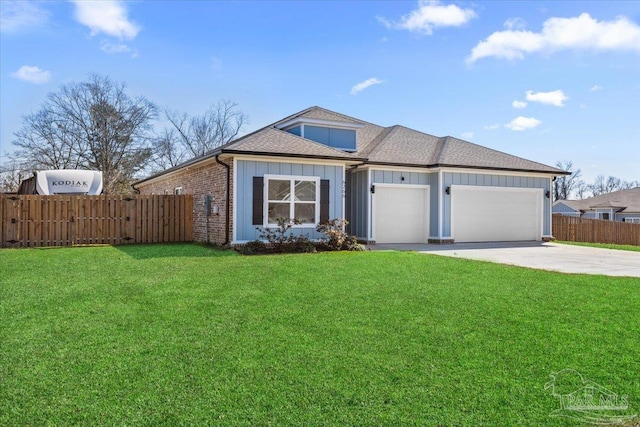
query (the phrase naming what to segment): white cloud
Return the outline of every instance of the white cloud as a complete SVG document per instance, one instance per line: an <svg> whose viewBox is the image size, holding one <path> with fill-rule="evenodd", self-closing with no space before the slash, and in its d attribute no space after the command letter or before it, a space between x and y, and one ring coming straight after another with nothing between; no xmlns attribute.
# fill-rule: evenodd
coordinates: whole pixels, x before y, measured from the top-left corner
<svg viewBox="0 0 640 427"><path fill-rule="evenodd" d="M358 83L352 87L351 91L351 95L355 95L360 92L369 87L374 85L384 83L384 81L377 78L370 78L366 80L359 83Z"/></svg>
<svg viewBox="0 0 640 427"><path fill-rule="evenodd" d="M551 52L570 49L599 51L616 50L628 50L640 53L640 26L622 15L613 21L597 21L586 12L577 17L569 18L550 18L543 23L542 31L538 33L519 29L511 29L495 32L474 47L467 61L472 62L485 57L493 57L509 59L523 59L525 55L537 52Z"/></svg>
<svg viewBox="0 0 640 427"><path fill-rule="evenodd" d="M45 83L49 81L51 77L51 73L40 68L36 66L32 66L24 65L10 75L17 79L36 84L41 84Z"/></svg>
<svg viewBox="0 0 640 427"><path fill-rule="evenodd" d="M599 91L603 89L603 87L602 86L595 84L597 85L593 85L590 89L590 91L594 92L595 91Z"/></svg>
<svg viewBox="0 0 640 427"><path fill-rule="evenodd" d="M0 3L0 31L10 33L17 32L31 28L43 26L49 20L49 13L34 2L22 0L16 1L2 0Z"/></svg>
<svg viewBox="0 0 640 427"><path fill-rule="evenodd" d="M476 13L471 9L463 9L454 4L444 5L438 0L421 0L418 5L418 8L401 17L400 22L391 22L382 17L377 19L389 28L402 29L427 35L431 35L434 29L440 27L458 27L463 25L476 17Z"/></svg>
<svg viewBox="0 0 640 427"><path fill-rule="evenodd" d="M526 24L524 20L520 18L516 17L517 18L510 18L504 23L504 27L508 29L509 30L520 30L525 28Z"/></svg>
<svg viewBox="0 0 640 427"><path fill-rule="evenodd" d="M113 54L130 53L133 58L136 58L138 55L137 50L132 48L125 44L120 43L118 44L114 44L106 40L102 40L100 47L102 51L108 54Z"/></svg>
<svg viewBox="0 0 640 427"><path fill-rule="evenodd" d="M134 39L140 30L139 26L129 20L127 16L127 11L122 2L113 0L90 1L76 0L72 0L76 7L75 13L75 17L78 22L90 28L92 36L102 33L114 37L121 39Z"/></svg>
<svg viewBox="0 0 640 427"><path fill-rule="evenodd" d="M462 138L468 139L472 139L474 135L474 133L469 131L470 132L464 132L461 134Z"/></svg>
<svg viewBox="0 0 640 427"><path fill-rule="evenodd" d="M527 102L515 100L512 103L513 108L520 109L524 109L528 105Z"/></svg>
<svg viewBox="0 0 640 427"><path fill-rule="evenodd" d="M500 128L500 124L493 124L491 125L485 125L484 128L486 130L495 130Z"/></svg>
<svg viewBox="0 0 640 427"><path fill-rule="evenodd" d="M504 125L505 127L514 131L523 131L528 129L532 129L538 126L542 123L540 120L530 117L519 116L511 121L511 122Z"/></svg>
<svg viewBox="0 0 640 427"><path fill-rule="evenodd" d="M563 107L565 101L569 99L563 92L562 90L557 90L549 92L534 92L530 90L526 92L526 100L533 102L538 102L544 104L551 105L559 107Z"/></svg>

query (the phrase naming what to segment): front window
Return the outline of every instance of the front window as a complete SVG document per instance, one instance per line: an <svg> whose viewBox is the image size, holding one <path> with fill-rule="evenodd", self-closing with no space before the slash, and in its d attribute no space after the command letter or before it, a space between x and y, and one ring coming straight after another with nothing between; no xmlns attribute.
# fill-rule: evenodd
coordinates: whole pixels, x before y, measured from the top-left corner
<svg viewBox="0 0 640 427"><path fill-rule="evenodd" d="M297 177L293 178L285 177L265 177L266 183L267 206L266 221L267 225L275 225L278 218L296 219L303 225L315 225L318 221L318 217L319 211L318 207L319 185L319 180L315 178Z"/></svg>

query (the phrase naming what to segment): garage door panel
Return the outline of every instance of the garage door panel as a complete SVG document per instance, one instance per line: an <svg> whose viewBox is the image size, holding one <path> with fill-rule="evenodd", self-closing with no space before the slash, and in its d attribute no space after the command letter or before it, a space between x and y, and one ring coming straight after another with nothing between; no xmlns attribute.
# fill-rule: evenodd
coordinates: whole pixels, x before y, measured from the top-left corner
<svg viewBox="0 0 640 427"><path fill-rule="evenodd" d="M497 241L540 240L541 236L542 206L542 195L540 190L534 189L509 188L501 187L472 187L452 186L452 203L451 214L453 239L458 242Z"/></svg>
<svg viewBox="0 0 640 427"><path fill-rule="evenodd" d="M427 243L428 235L429 197L428 188L422 187L384 187L377 185L374 197L374 237L377 243Z"/></svg>

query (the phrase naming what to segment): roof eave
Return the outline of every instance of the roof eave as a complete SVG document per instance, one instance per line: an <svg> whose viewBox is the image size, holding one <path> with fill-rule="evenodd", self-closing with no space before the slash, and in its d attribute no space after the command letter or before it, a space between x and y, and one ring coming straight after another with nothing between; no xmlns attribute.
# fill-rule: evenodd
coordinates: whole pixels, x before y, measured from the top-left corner
<svg viewBox="0 0 640 427"><path fill-rule="evenodd" d="M224 154L247 155L278 157L304 158L311 159L334 160L344 161L361 162L366 161L366 158L356 157L344 157L338 156L316 155L289 153L268 152L264 151L231 150L222 150L221 152Z"/></svg>
<svg viewBox="0 0 640 427"><path fill-rule="evenodd" d="M221 150L219 148L203 156L194 158L172 167L135 182L132 185L136 186L142 183L155 179L164 175L169 174L194 165L212 160L216 157L214 156L221 154Z"/></svg>
<svg viewBox="0 0 640 427"><path fill-rule="evenodd" d="M412 167L427 168L431 169L448 167L452 168L473 169L495 170L504 171L522 172L539 173L553 175L571 174L566 172L561 173L561 172L538 170L534 169L514 168L506 168L483 166L476 166L452 164L445 164L441 163L431 164L417 164L411 163L391 162L367 161L366 164L377 165L381 165L401 167Z"/></svg>
<svg viewBox="0 0 640 427"><path fill-rule="evenodd" d="M564 171L547 171L538 169L516 168L501 167L483 166L460 165L452 164L443 164L439 163L439 164L430 165L430 167L437 168L451 167L452 168L475 169L483 169L504 171L523 172L538 173L547 174L555 176L560 175L570 175L571 173Z"/></svg>
<svg viewBox="0 0 640 427"><path fill-rule="evenodd" d="M589 209L616 209L618 213L619 212L622 211L626 209L626 206L615 206L599 205L595 205L593 206L589 206Z"/></svg>

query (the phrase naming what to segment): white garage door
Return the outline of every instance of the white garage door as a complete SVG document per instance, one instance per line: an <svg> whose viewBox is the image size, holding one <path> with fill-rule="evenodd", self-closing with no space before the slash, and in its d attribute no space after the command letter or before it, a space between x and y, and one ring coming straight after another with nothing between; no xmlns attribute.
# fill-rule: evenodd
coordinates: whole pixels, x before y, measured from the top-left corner
<svg viewBox="0 0 640 427"><path fill-rule="evenodd" d="M453 185L451 189L451 226L452 236L456 242L510 241L531 240L540 240L542 233L542 191L538 189L491 187L457 186Z"/></svg>
<svg viewBox="0 0 640 427"><path fill-rule="evenodd" d="M429 190L428 186L411 187L407 186L383 186L376 183L373 201L373 237L377 243L426 243L428 239L429 195Z"/></svg>

